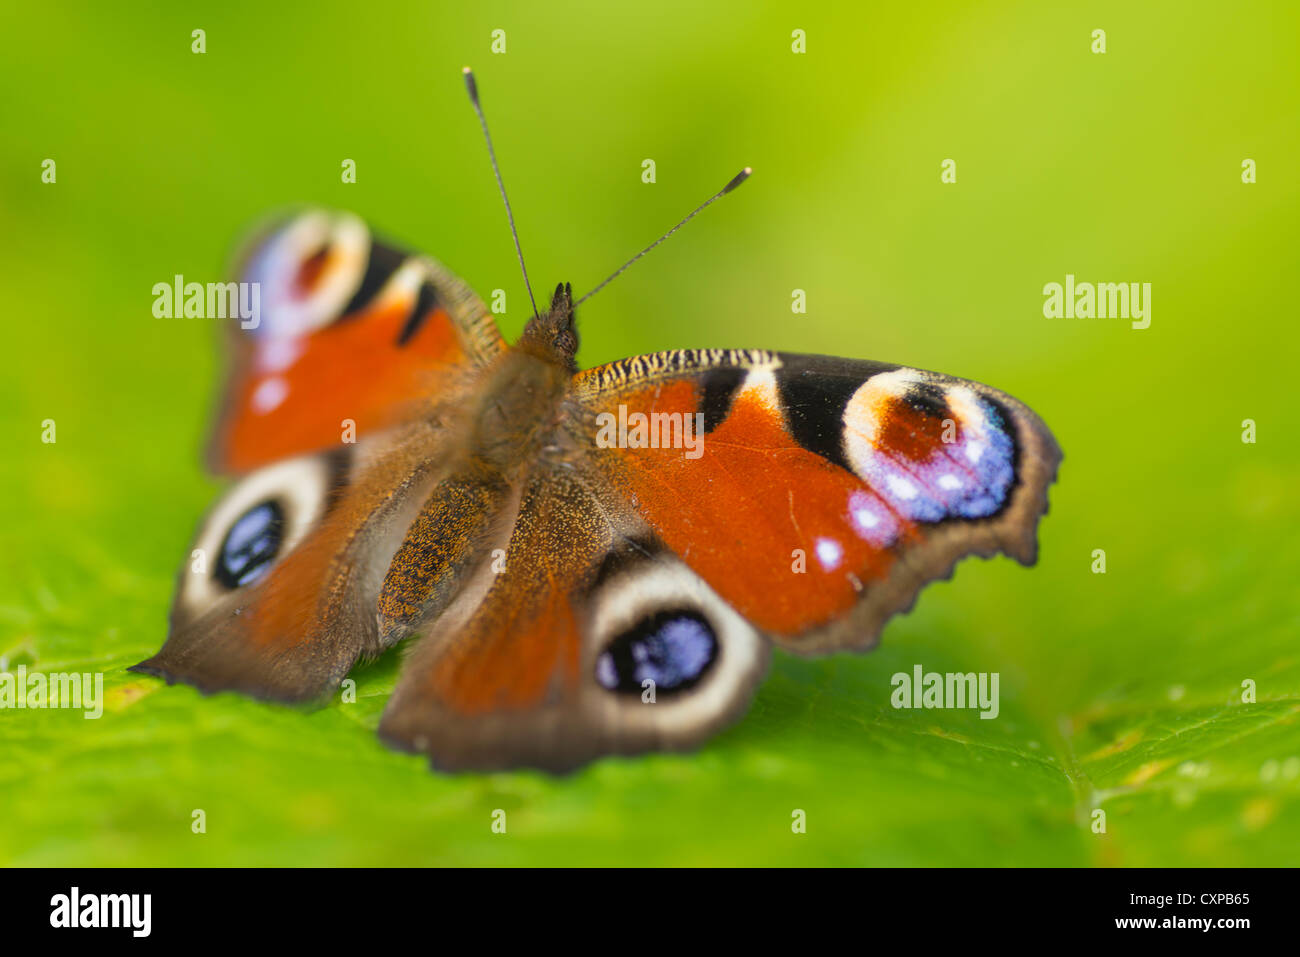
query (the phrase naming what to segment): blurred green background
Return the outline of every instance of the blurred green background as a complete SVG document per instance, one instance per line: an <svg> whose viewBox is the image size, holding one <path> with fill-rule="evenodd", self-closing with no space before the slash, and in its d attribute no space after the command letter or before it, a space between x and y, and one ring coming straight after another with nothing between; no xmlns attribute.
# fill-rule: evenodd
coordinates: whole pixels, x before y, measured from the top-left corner
<svg viewBox="0 0 1300 957"><path fill-rule="evenodd" d="M1300 13L1287 3L917 3L820 12L795 3L651 4L209 3L174 9L75 4L10 5L0 17L0 255L5 301L0 498L0 665L48 671L104 670L109 702L99 722L72 712L0 712L0 862L11 864L477 864L1300 865L1300 554L1295 376ZM780 654L748 717L695 754L601 761L566 779L532 773L438 776L372 735L398 666L394 654L357 672L361 700L306 715L228 695L210 698L123 671L161 645L174 576L200 514L219 489L198 464L221 369L216 321L153 319L151 286L175 275L214 281L249 222L303 201L358 211L386 235L434 254L481 292L508 290L507 336L527 318L509 236L459 70L474 64L537 287L567 279L581 292L748 163L755 178L582 309L583 365L662 348L747 346L890 360L978 379L1025 399L1050 424L1067 454L1034 569L972 560L889 625L877 653L806 661ZM889 676L919 663L929 670L1000 672L1002 715L891 709ZM1069 273L1088 281L1152 282L1152 324L1140 332L1121 320L1044 319L1042 286ZM808 314L790 313L794 288L807 290ZM358 182L340 183L342 159L357 160ZM1241 183L1242 159L1258 162L1258 183ZM57 420L57 444L40 442L43 419ZM491 30L506 30L507 53L491 54ZM957 184L939 182L944 159L957 161ZM57 160L57 183L40 182L43 159ZM489 830L495 808L507 811L507 835ZM657 161L657 184L641 183L643 159ZM1107 53L1090 53L1093 29L1106 30ZM207 833L190 833L194 808L207 812ZM1106 550L1107 574L1091 573L1093 549ZM807 834L791 833L793 809L807 812ZM1257 421L1258 443L1241 442L1245 418ZM1240 702L1244 679L1257 682L1257 703ZM807 53L792 53L792 30L806 30ZM206 30L207 53L190 52L195 28Z"/></svg>

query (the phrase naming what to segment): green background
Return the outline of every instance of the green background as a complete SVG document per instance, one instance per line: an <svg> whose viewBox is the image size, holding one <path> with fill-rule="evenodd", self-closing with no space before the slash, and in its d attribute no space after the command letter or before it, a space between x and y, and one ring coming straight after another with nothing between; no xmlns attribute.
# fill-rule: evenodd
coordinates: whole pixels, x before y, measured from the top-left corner
<svg viewBox="0 0 1300 957"><path fill-rule="evenodd" d="M1300 695L1296 296L1300 15L1291 3L1072 3L892 4L826 13L794 4L657 2L638 4L220 3L172 9L95 4L9 5L0 24L0 267L3 271L5 368L0 393L0 656L9 668L106 672L107 713L97 722L68 711L0 712L0 862L11 864L818 864L1279 865L1300 863ZM1027 401L1050 423L1066 454L1035 568L972 560L888 626L877 653L804 661L780 653L748 716L695 754L600 761L575 774L432 775L420 758L388 752L372 733L398 670L395 654L358 671L360 701L307 714L124 673L162 643L173 580L200 514L219 489L198 464L220 371L217 322L153 319L151 286L175 275L214 281L245 228L268 212L306 201L357 211L387 235L434 254L481 292L508 290L507 336L527 318L509 236L459 70L475 65L535 283L585 289L748 163L755 177L582 309L583 365L673 347L760 347L891 360L986 381ZM889 676L918 663L933 671L999 671L1003 714L891 709ZM1069 273L1083 280L1153 283L1151 328L1135 332L1124 320L1044 319L1042 286ZM357 160L358 183L340 183L342 159ZM192 29L207 30L207 54L190 53ZM57 160L57 183L40 183L42 159ZM939 182L943 159L956 159L958 183ZM808 314L791 314L794 288L807 290ZM507 53L488 52L494 28L506 30ZM43 419L57 420L57 444L40 442ZM1095 28L1106 29L1108 53L1089 52ZM657 161L657 184L640 182L644 158ZM793 29L807 31L807 54L791 53ZM1258 183L1240 181L1246 157L1258 161ZM190 833L194 808L207 812L207 833ZM507 811L506 835L489 830L495 808ZM792 834L793 809L807 812L807 834ZM1106 550L1107 573L1091 573L1093 549ZM1257 703L1241 703L1244 679L1257 682ZM1106 811L1106 833L1092 833L1092 809ZM1241 441L1246 418L1257 421L1258 443Z"/></svg>

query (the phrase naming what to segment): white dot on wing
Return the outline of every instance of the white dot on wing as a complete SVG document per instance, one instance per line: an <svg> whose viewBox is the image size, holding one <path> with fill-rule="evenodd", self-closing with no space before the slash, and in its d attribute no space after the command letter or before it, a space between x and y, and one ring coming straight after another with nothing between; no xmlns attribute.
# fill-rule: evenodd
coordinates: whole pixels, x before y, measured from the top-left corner
<svg viewBox="0 0 1300 957"><path fill-rule="evenodd" d="M899 497L905 500L909 500L915 498L917 494L917 490L914 484L908 480L898 475L889 475L886 481L890 491Z"/></svg>
<svg viewBox="0 0 1300 957"><path fill-rule="evenodd" d="M860 507L853 510L852 515L854 520L861 528L868 529L873 528L878 525L880 520L878 516L865 507Z"/></svg>
<svg viewBox="0 0 1300 957"><path fill-rule="evenodd" d="M288 384L283 378L273 377L265 380L258 385L251 398L251 403L253 411L259 414L265 414L277 408L288 395Z"/></svg>
<svg viewBox="0 0 1300 957"><path fill-rule="evenodd" d="M843 554L842 546L835 540L828 538L822 538L817 540L815 548L819 560L824 568L829 571L839 566Z"/></svg>

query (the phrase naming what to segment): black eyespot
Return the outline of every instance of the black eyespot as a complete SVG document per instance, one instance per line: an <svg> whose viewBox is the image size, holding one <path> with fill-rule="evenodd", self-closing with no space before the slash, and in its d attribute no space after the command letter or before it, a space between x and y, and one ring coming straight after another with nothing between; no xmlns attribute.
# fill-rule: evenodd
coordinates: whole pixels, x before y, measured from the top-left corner
<svg viewBox="0 0 1300 957"><path fill-rule="evenodd" d="M215 570L215 578L227 588L234 589L251 583L262 576L276 557L283 538L284 516L281 506L276 501L266 501L249 509L230 528L221 546Z"/></svg>
<svg viewBox="0 0 1300 957"><path fill-rule="evenodd" d="M610 691L641 693L643 682L648 679L654 682L656 691L670 693L686 690L698 683L717 658L718 644L713 628L703 616L692 610L660 611L614 639L596 661L596 680Z"/></svg>

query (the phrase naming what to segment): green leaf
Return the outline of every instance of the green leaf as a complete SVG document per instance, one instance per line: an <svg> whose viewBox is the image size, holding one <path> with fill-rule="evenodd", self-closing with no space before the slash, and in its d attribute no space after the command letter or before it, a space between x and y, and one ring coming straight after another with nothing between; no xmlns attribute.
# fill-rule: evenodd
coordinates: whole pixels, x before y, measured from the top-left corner
<svg viewBox="0 0 1300 957"><path fill-rule="evenodd" d="M1110 9L1107 55L1089 54L1091 26L1049 5L985 5L936 20L924 10L731 10L671 1L649 19L580 4L508 10L509 55L487 55L488 31L474 10L403 3L383 17L357 20L353 4L323 2L309 19L264 8L207 11L208 54L189 52L192 13L82 6L16 10L0 44L0 87L8 90L0 242L6 277L6 374L0 378L0 667L104 673L106 709L97 721L71 710L0 710L0 864L507 864L1292 865L1300 864L1300 535L1294 363L1300 85L1291 57L1298 14L1261 1L1226 20L1208 2L1181 6L1176 32L1159 9ZM505 331L518 333L525 299L459 71L472 54L534 275L588 285L747 162L755 178L582 309L583 364L679 346L766 347L896 360L987 381L1027 401L1052 426L1066 454L1035 568L971 561L888 626L878 652L807 660L780 654L746 718L693 754L603 760L564 778L530 772L445 776L382 746L373 732L400 665L395 653L356 671L359 698L310 713L172 686L124 671L162 644L172 585L199 515L219 489L197 465L221 367L216 323L152 318L150 287L175 275L216 280L231 244L264 212L302 201L355 209L393 236L429 249L481 291L509 290ZM1152 324L1044 318L1040 289L1070 273L1082 280L1152 282ZM1000 714L891 707L892 676L914 669L999 674ZM807 30L808 54L789 53L792 25ZM808 291L808 314L788 312L793 288ZM639 182L643 157L657 159L658 183ZM40 183L42 158L58 160L57 184ZM1258 183L1239 181L1245 157L1259 162ZM358 162L355 186L337 175L345 156ZM941 184L940 162L952 157L959 181ZM1257 442L1241 441L1244 419L1258 423ZM40 441L45 419L57 422L57 442Z"/></svg>

